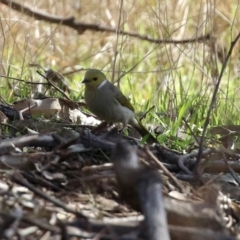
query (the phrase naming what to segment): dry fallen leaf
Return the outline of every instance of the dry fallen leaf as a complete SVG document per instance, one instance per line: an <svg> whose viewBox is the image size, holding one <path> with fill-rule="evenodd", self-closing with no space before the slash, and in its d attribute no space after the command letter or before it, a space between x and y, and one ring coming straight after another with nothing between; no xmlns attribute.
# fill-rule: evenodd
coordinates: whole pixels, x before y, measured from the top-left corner
<svg viewBox="0 0 240 240"><path fill-rule="evenodd" d="M56 98L46 98L44 99L25 99L14 103L13 105L16 110L21 111L25 109L24 113L25 112L32 115L33 116L43 116L46 118L51 118L59 115L59 113L61 110L61 106L58 99Z"/></svg>

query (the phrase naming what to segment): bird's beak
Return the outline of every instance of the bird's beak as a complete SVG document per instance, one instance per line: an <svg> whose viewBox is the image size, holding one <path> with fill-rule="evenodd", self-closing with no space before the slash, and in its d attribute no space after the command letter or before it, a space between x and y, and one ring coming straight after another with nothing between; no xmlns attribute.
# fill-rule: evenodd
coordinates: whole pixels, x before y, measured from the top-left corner
<svg viewBox="0 0 240 240"><path fill-rule="evenodd" d="M90 81L87 79L82 79L84 80L80 83L86 83Z"/></svg>

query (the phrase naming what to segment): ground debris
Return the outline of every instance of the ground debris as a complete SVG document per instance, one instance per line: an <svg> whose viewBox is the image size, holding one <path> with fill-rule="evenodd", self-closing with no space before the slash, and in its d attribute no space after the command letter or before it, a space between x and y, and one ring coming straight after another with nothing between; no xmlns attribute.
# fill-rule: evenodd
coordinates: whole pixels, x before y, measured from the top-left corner
<svg viewBox="0 0 240 240"><path fill-rule="evenodd" d="M196 150L185 155L157 144L151 146L141 145L138 140L124 136L115 129L92 133L87 126L67 126L59 125L57 129L43 133L26 134L16 137L5 137L0 144L0 200L1 204L0 213L0 237L10 239L17 235L24 239L37 238L37 236L44 236L48 239L66 239L70 237L84 238L115 239L138 239L144 230L143 223L143 216L132 209L120 198L110 157L112 150L117 142L123 139L137 148L137 154L142 164L161 172L162 178L162 187L165 198L165 209L167 213L170 235L172 239L236 239L239 229L240 208L237 201L240 195L238 187L228 184L232 181L236 186L236 181L229 174L222 175L216 172L217 165L221 171L237 170L239 166L236 153L207 148L203 151L202 172L201 180L194 177L194 168L196 160ZM232 158L225 169L217 156L222 153ZM216 165L214 176L212 168Z"/></svg>

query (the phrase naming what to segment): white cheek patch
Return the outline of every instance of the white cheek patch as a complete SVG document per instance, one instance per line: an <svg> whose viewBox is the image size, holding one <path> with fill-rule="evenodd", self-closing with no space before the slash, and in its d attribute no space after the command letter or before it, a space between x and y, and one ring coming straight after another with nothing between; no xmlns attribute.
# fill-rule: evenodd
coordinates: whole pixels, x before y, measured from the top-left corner
<svg viewBox="0 0 240 240"><path fill-rule="evenodd" d="M105 80L96 88L98 89L102 88L107 82L107 80Z"/></svg>

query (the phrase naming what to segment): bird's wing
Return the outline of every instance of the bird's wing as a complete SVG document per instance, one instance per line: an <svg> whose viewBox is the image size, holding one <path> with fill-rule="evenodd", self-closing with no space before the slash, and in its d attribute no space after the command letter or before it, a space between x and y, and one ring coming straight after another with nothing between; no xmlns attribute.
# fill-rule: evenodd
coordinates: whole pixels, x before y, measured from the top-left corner
<svg viewBox="0 0 240 240"><path fill-rule="evenodd" d="M134 108L130 102L124 94L123 96L123 94L117 87L112 84L110 85L111 91L112 91L117 102L121 104L121 105L126 107L133 111L134 113Z"/></svg>

